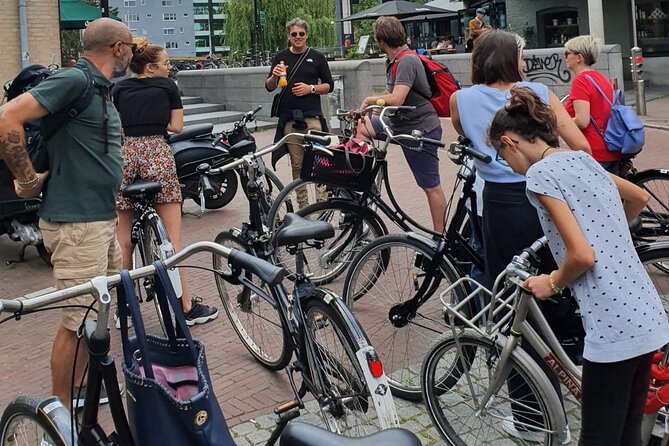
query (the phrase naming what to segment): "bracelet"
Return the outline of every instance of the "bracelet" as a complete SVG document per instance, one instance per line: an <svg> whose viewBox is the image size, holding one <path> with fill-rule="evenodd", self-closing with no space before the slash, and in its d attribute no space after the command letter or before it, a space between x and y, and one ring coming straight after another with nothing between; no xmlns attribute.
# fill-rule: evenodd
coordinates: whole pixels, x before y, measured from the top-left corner
<svg viewBox="0 0 669 446"><path fill-rule="evenodd" d="M562 295L563 291L564 291L564 287L561 287L556 284L553 275L555 271L552 271L549 275L549 280L551 287L555 292L558 295Z"/></svg>
<svg viewBox="0 0 669 446"><path fill-rule="evenodd" d="M24 190L30 190L36 186L39 180L39 178L36 173L34 177L34 178L30 180L25 182L17 181L17 182L19 189Z"/></svg>

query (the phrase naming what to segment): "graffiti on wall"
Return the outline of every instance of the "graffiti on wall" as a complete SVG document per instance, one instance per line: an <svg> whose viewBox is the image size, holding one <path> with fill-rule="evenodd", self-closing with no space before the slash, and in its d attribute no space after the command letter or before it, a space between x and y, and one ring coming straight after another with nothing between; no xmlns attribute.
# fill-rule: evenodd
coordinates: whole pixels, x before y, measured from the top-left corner
<svg viewBox="0 0 669 446"><path fill-rule="evenodd" d="M566 65L564 58L558 53L553 54L542 56L533 55L531 58L525 57L524 60L526 64L524 71L525 76L528 81L536 81L534 82L548 81L552 83L559 83L570 84L572 76Z"/></svg>

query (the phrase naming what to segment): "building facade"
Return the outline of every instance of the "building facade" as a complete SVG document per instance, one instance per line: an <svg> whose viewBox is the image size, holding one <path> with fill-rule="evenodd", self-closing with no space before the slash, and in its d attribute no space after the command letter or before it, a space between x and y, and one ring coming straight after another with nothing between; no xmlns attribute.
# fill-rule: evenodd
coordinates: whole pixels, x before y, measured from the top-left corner
<svg viewBox="0 0 669 446"><path fill-rule="evenodd" d="M228 49L223 46L224 24L223 4L225 0L214 0L211 15L214 24L210 26L209 0L110 0L110 7L118 8L118 17L127 24L134 36L145 36L152 43L165 47L171 57L191 57L208 55L212 50L219 55ZM211 46L213 36L214 47Z"/></svg>
<svg viewBox="0 0 669 446"><path fill-rule="evenodd" d="M27 32L28 37L26 54L22 54L20 39L20 26L18 2L14 0L0 0L0 42L2 42L2 64L0 64L0 84L12 79L21 69L23 59L28 64L35 64L48 65L52 63L60 64L60 39L53 36L59 36L59 0L26 0Z"/></svg>

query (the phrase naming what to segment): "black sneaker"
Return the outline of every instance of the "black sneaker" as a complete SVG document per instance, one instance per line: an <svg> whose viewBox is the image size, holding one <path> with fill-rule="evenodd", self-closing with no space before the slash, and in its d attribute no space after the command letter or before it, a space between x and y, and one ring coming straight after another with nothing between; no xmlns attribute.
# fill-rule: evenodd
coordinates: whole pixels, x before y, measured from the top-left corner
<svg viewBox="0 0 669 446"><path fill-rule="evenodd" d="M84 407L86 391L86 386L79 388L80 387L75 387L73 392L72 405L73 408L80 408ZM103 384L100 393L99 405L108 404L109 400L104 384Z"/></svg>
<svg viewBox="0 0 669 446"><path fill-rule="evenodd" d="M218 317L218 309L215 307L211 307L201 303L202 302L201 298L194 298L190 301L192 302L192 306L191 310L187 313L185 313L185 317L187 325L191 326L197 324L203 324L214 319Z"/></svg>

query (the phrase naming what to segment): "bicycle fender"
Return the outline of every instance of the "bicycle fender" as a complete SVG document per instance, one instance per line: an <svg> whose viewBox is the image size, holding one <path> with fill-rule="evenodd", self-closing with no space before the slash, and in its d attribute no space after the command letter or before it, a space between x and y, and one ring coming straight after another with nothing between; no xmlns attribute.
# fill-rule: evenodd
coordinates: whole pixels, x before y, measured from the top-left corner
<svg viewBox="0 0 669 446"><path fill-rule="evenodd" d="M75 428L72 435L73 430L71 422L71 415L68 410L63 404L59 398L51 397L41 402L37 409L41 413L45 416L45 419L53 426L54 430L58 432L63 443L68 446L74 446L78 445L78 436ZM72 443L73 436L74 434L74 443Z"/></svg>
<svg viewBox="0 0 669 446"><path fill-rule="evenodd" d="M636 250L638 256L641 257L645 254L657 250L665 249L669 250L669 242L653 242L651 243L647 243L642 245L636 246L635 250Z"/></svg>
<svg viewBox="0 0 669 446"><path fill-rule="evenodd" d="M438 246L438 242L429 237L423 235L415 232L406 232L405 234L407 237L411 239L416 240L429 246L431 249L436 250Z"/></svg>
<svg viewBox="0 0 669 446"><path fill-rule="evenodd" d="M633 183L640 181L648 177L659 175L669 175L669 169L649 169L640 171L628 177L627 180Z"/></svg>

